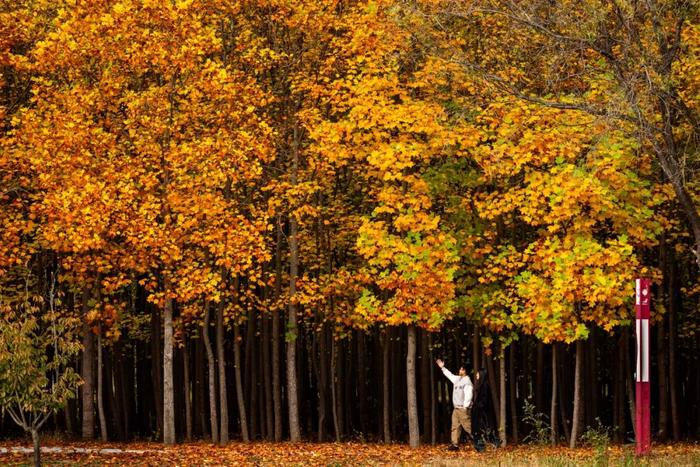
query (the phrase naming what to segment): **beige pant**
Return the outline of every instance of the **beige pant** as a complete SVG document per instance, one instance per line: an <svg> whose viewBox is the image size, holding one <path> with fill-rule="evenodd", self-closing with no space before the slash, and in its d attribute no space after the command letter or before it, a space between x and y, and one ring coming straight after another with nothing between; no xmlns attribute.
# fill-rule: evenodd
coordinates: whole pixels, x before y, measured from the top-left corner
<svg viewBox="0 0 700 467"><path fill-rule="evenodd" d="M471 426L470 409L462 408L454 408L452 415L451 438L452 444L457 445L461 434L461 430L463 429L471 435Z"/></svg>

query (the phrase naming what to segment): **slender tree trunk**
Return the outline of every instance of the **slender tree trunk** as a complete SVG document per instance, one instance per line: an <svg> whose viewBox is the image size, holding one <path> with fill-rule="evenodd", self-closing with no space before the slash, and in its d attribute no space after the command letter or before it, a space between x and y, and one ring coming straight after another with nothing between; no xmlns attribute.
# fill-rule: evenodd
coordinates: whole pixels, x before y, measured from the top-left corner
<svg viewBox="0 0 700 467"><path fill-rule="evenodd" d="M203 437L207 437L209 433L206 421L205 396L204 395L206 385L204 371L204 362L205 360L203 348L203 338L204 330L201 338L195 340L194 361L195 380L192 387L195 410L196 417L200 428L200 432Z"/></svg>
<svg viewBox="0 0 700 467"><path fill-rule="evenodd" d="M248 427L245 403L243 392L243 384L241 374L241 362L240 341L239 336L240 336L238 324L234 324L234 354L235 376L237 399L241 432L243 441L248 442L250 438L248 431Z"/></svg>
<svg viewBox="0 0 700 467"><path fill-rule="evenodd" d="M356 334L357 350L357 377L359 404L359 410L360 432L364 434L368 432L368 422L367 405L368 399L367 395L366 374L366 348L365 337L361 330Z"/></svg>
<svg viewBox="0 0 700 467"><path fill-rule="evenodd" d="M262 338L263 352L262 358L263 360L263 368L265 399L265 415L267 439L273 439L274 429L273 395L271 366L270 349L270 318L268 314L263 317L263 334Z"/></svg>
<svg viewBox="0 0 700 467"><path fill-rule="evenodd" d="M625 426L624 408L625 406L625 390L624 386L625 366L624 360L625 352L622 335L620 335L618 339L615 355L616 358L615 373L613 377L614 383L613 415L614 425L614 441L621 444L624 440L624 435L626 431Z"/></svg>
<svg viewBox="0 0 700 467"><path fill-rule="evenodd" d="M403 433L403 428L408 425L408 420L396 416L401 413L405 407L403 399L407 392L401 383L397 383L405 377L405 369L402 373L402 368L405 364L405 359L402 358L404 350L401 328L396 328L395 333L396 338L392 342L392 349L390 353L391 363L391 380L393 384L391 386L391 412L392 416L391 425L392 440L397 440Z"/></svg>
<svg viewBox="0 0 700 467"><path fill-rule="evenodd" d="M276 306L272 312L272 378L274 425L274 440L279 443L282 439L282 392L280 377L280 320L279 311ZM276 240L275 263L276 272L275 289L275 296L278 301L281 297L282 273L281 247L283 235L280 217L277 220Z"/></svg>
<svg viewBox="0 0 700 467"><path fill-rule="evenodd" d="M216 367L211 343L209 334L210 312L210 304L205 302L205 314L202 329L202 334L207 356L208 382L209 403L210 417L210 423L212 435L212 443L217 444L219 441L219 426L217 414L216 381Z"/></svg>
<svg viewBox="0 0 700 467"><path fill-rule="evenodd" d="M345 341L338 340L338 348L336 351L336 358L337 362L336 371L337 371L336 384L338 409L337 413L338 417L338 424L340 428L340 437L342 438L347 431L347 422L346 411L349 407L345 397L347 393L343 385L347 380L345 377L345 359L343 358L346 354L344 351Z"/></svg>
<svg viewBox="0 0 700 467"><path fill-rule="evenodd" d="M582 340L578 340L576 343L576 358L574 384L574 404L572 422L572 427L570 441L570 448L575 448L576 446L577 440L580 434L583 404L582 389L583 352L583 347L584 345Z"/></svg>
<svg viewBox="0 0 700 467"><path fill-rule="evenodd" d="M432 343L432 334L428 334L428 362L430 370L430 407L431 429L431 444L436 444L437 431L436 410L436 396L435 373L435 365L433 364Z"/></svg>
<svg viewBox="0 0 700 467"><path fill-rule="evenodd" d="M126 427L125 411L122 405L122 388L125 380L120 373L120 363L122 356L118 341L111 346L111 350L107 355L105 363L105 374L107 379L104 384L110 396L109 398L112 423L116 432L117 439L123 442L127 440L127 435L128 431ZM107 431L109 432L109 425Z"/></svg>
<svg viewBox="0 0 700 467"><path fill-rule="evenodd" d="M503 446L507 446L506 427L506 406L507 402L506 397L506 354L505 349L501 349L501 355L499 361L499 380L500 378L499 387L500 392L499 403L499 437Z"/></svg>
<svg viewBox="0 0 700 467"><path fill-rule="evenodd" d="M229 422L227 398L226 370L224 348L224 302L218 304L217 309L216 336L218 372L220 419L219 444L224 447L229 442Z"/></svg>
<svg viewBox="0 0 700 467"><path fill-rule="evenodd" d="M73 437L75 433L74 423L73 416L73 406L72 401L68 401L64 407L63 412L65 421L66 431L69 437ZM4 431L3 430L1 425L0 427L0 432Z"/></svg>
<svg viewBox="0 0 700 467"><path fill-rule="evenodd" d="M331 400L332 404L333 420L336 442L340 442L341 434L340 423L338 409L337 378L337 343L335 338L332 334L331 339Z"/></svg>
<svg viewBox="0 0 700 467"><path fill-rule="evenodd" d="M155 409L156 421L156 429L158 433L163 433L163 411L164 407L163 378L163 362L161 338L161 315L159 307L153 306L151 317L151 328L152 332L151 347L151 379L153 399L153 408Z"/></svg>
<svg viewBox="0 0 700 467"><path fill-rule="evenodd" d="M669 337L668 341L669 357L669 385L671 408L671 416L674 441L679 441L681 435L677 394L678 396L677 383L676 348L676 338L677 334L676 323L676 312L677 302L676 298L677 288L677 283L676 279L677 273L677 266L673 250L670 251L671 259L669 266L668 293L669 297L668 330Z"/></svg>
<svg viewBox="0 0 700 467"><path fill-rule="evenodd" d="M545 390L544 381L544 346L543 341L537 340L536 349L537 347L536 360L536 372L535 395L535 405L538 412L544 412L544 388Z"/></svg>
<svg viewBox="0 0 700 467"><path fill-rule="evenodd" d="M318 334L318 351L319 357L318 361L319 369L319 380L318 435L318 441L322 443L325 439L325 429L327 414L327 406L328 372L327 339L326 335L327 333L325 324L321 323L321 328Z"/></svg>
<svg viewBox="0 0 700 467"><path fill-rule="evenodd" d="M89 310L89 302L91 293L89 286L83 287L82 308L82 315L83 319L82 334L82 341L83 349L81 361L81 375L83 382L81 387L82 409L82 438L88 440L94 439L95 435L95 424L94 415L95 411L94 402L94 396L95 376L94 367L95 339L86 317Z"/></svg>
<svg viewBox="0 0 700 467"><path fill-rule="evenodd" d="M406 375L407 389L407 404L409 428L409 445L413 448L419 447L420 442L420 438L418 416L417 398L416 391L416 371L415 367L416 353L416 329L415 325L408 325L407 336L407 354L406 359L407 371Z"/></svg>
<svg viewBox="0 0 700 467"><path fill-rule="evenodd" d="M188 338L185 336L183 340L182 356L183 360L183 372L185 396L184 400L185 404L185 409L186 441L190 442L192 439L192 411L190 371L190 362L188 346Z"/></svg>
<svg viewBox="0 0 700 467"><path fill-rule="evenodd" d="M481 354L479 338L479 329L478 325L474 325L474 331L472 335L472 352L473 370L475 376L480 368L480 356Z"/></svg>
<svg viewBox="0 0 700 467"><path fill-rule="evenodd" d="M489 385L491 393L493 403L494 413L494 417L499 420L500 409L498 387L495 369L493 363L493 359L492 355L486 355L485 359L487 364L487 373L489 380Z"/></svg>
<svg viewBox="0 0 700 467"><path fill-rule="evenodd" d="M173 351L174 347L173 332L173 301L170 295L170 281L166 274L164 281L165 289L164 326L163 378L163 391L164 395L163 404L163 442L167 445L175 444L175 421L174 398L173 363Z"/></svg>
<svg viewBox="0 0 700 467"><path fill-rule="evenodd" d="M248 431L249 437L254 437L256 429L254 412L256 393L255 383L253 370L254 370L253 350L255 347L255 332L253 310L249 309L247 315L247 319L245 327L245 338L241 341L245 343L242 349L242 357L241 366L243 387L244 405L246 408L246 418L248 421ZM234 288L238 290L238 285Z"/></svg>
<svg viewBox="0 0 700 467"><path fill-rule="evenodd" d="M550 409L551 434L550 441L553 446L557 444L558 436L557 421L558 417L557 410L557 406L558 380L557 375L558 371L557 356L557 348L556 343L552 343L552 391Z"/></svg>
<svg viewBox="0 0 700 467"><path fill-rule="evenodd" d="M558 348L558 366L557 370L558 374L558 395L560 415L565 439L567 444L570 442L571 436L568 415L566 405L564 402L568 400L568 398L565 394L565 384L562 384L566 381L567 373L562 370L562 365L565 364L565 360L562 356Z"/></svg>
<svg viewBox="0 0 700 467"><path fill-rule="evenodd" d="M431 398L429 368L430 364L427 332L422 329L419 335L420 349L419 354L420 360L419 364L420 370L420 395L422 414L422 443L428 443L430 434L430 402Z"/></svg>
<svg viewBox="0 0 700 467"><path fill-rule="evenodd" d="M384 443L391 443L390 418L390 370L389 366L390 362L390 334L389 329L386 329L384 333L382 352L382 391L383 425Z"/></svg>
<svg viewBox="0 0 700 467"><path fill-rule="evenodd" d="M98 413L100 426L101 442L108 442L107 426L104 409L103 365L101 325L100 326L100 330L97 336L97 397Z"/></svg>
<svg viewBox="0 0 700 467"><path fill-rule="evenodd" d="M633 382L632 363L632 358L629 357L629 328L623 328L623 337L625 349L625 353L627 357L625 360L625 383L627 399L629 407L632 428L636 438L636 406L634 386Z"/></svg>
<svg viewBox="0 0 700 467"><path fill-rule="evenodd" d="M246 343L246 350L251 350L246 357L246 361L251 363L251 367L249 372L247 367L246 372L250 378L249 380L250 396L249 403L246 414L249 418L250 422L249 438L254 439L258 433L259 427L257 413L259 391L258 384L258 367L252 359L252 349L257 347L255 344L255 318L251 310L248 321L247 333L250 344Z"/></svg>
<svg viewBox="0 0 700 467"><path fill-rule="evenodd" d="M595 329L591 329L589 337L586 343L588 348L586 353L587 357L585 360L588 376L586 378L586 383L585 387L588 389L586 392L588 396L585 406L586 407L585 414L586 414L587 426L593 425L595 419L598 415L598 395L599 384L596 363L596 350L598 346Z"/></svg>
<svg viewBox="0 0 700 467"><path fill-rule="evenodd" d="M508 368L509 374L508 373L510 397L510 404L512 429L512 440L513 444L518 444L519 439L518 426L517 397L517 387L516 383L514 362L516 357L515 350L515 343L510 344Z"/></svg>
<svg viewBox="0 0 700 467"><path fill-rule="evenodd" d="M286 362L288 401L288 411L290 438L292 442L299 442L301 438L299 422L299 414L296 365L296 345L298 331L297 324L296 283L298 276L299 261L298 256L298 224L294 213L290 213L289 218L290 225L289 244L290 255L288 316L287 327L287 349ZM292 154L291 185L295 187L297 183L299 140L299 130L295 124L294 130Z"/></svg>
<svg viewBox="0 0 700 467"><path fill-rule="evenodd" d="M657 326L657 354L659 399L658 428L657 438L661 441L667 440L668 426L668 379L666 357L665 318L666 317L662 317Z"/></svg>
<svg viewBox="0 0 700 467"><path fill-rule="evenodd" d="M41 467L41 452L40 447L39 430L32 427L31 432L33 444L33 453L34 467Z"/></svg>

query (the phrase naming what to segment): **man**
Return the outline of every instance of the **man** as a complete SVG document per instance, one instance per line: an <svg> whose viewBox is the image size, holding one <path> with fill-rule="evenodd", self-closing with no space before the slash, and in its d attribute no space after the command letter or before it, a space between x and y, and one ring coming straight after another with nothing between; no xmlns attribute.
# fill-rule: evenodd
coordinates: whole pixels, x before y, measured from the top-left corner
<svg viewBox="0 0 700 467"><path fill-rule="evenodd" d="M451 445L447 448L450 450L458 450L458 445L462 428L471 436L471 428L470 411L473 394L473 388L472 383L464 367L459 368L458 377L445 368L442 360L439 359L435 361L441 369L443 373L453 384L453 409L451 425Z"/></svg>

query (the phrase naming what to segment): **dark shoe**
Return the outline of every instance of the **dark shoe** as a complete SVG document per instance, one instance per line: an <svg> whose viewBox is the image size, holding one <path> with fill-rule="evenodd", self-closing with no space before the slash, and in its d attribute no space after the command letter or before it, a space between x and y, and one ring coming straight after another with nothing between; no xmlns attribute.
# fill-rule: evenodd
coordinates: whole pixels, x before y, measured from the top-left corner
<svg viewBox="0 0 700 467"><path fill-rule="evenodd" d="M458 446L454 444L450 444L447 449L447 450L451 451L455 451L459 450L459 448Z"/></svg>
<svg viewBox="0 0 700 467"><path fill-rule="evenodd" d="M474 447L477 452L484 452L485 448L485 444L481 442L476 442L478 443L474 443Z"/></svg>

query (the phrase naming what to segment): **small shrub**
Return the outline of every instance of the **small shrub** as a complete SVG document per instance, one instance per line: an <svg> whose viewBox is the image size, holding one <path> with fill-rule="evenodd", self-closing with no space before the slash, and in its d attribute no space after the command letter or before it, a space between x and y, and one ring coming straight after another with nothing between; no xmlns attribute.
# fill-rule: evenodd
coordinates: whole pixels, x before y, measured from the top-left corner
<svg viewBox="0 0 700 467"><path fill-rule="evenodd" d="M610 433L611 429L601 423L600 419L596 417L597 426L589 426L582 437L582 441L593 448L594 452L594 464L597 466L608 466L608 460L607 449L610 443L611 439Z"/></svg>
<svg viewBox="0 0 700 467"><path fill-rule="evenodd" d="M525 442L532 443L539 445L545 445L549 443L550 439L551 427L547 421L547 417L542 413L536 412L535 407L529 400L525 400L523 408L523 420L525 424L531 427L531 431L524 439Z"/></svg>

